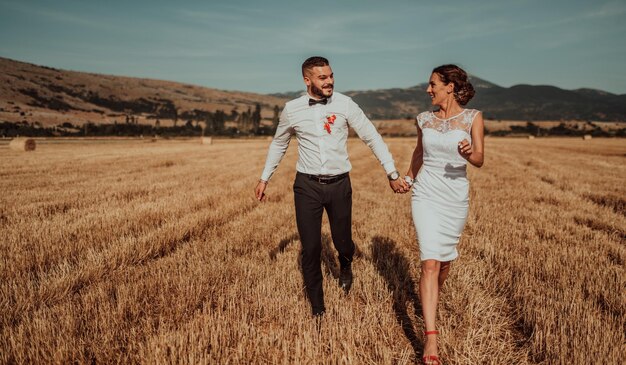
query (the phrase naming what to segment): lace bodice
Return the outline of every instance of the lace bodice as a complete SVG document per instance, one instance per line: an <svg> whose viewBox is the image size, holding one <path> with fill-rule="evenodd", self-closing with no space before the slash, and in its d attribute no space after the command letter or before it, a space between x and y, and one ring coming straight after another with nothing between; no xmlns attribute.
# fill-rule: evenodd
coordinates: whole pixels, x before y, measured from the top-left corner
<svg viewBox="0 0 626 365"><path fill-rule="evenodd" d="M417 116L417 122L419 127L422 131L422 144L424 152L424 165L462 167L464 168L467 162L459 153L457 148L460 141L467 139L471 144L471 128L473 120L479 111L474 109L464 109L462 112L452 117L443 119L436 117L432 111L423 112Z"/></svg>
<svg viewBox="0 0 626 365"><path fill-rule="evenodd" d="M434 113L431 111L421 113L418 117L418 124L421 118L420 128L424 131L424 128L431 128L436 130L441 133L446 133L452 130L463 130L470 134L472 122L475 116L478 112L478 110L472 109L464 109L462 112L452 117L443 119L436 117Z"/></svg>

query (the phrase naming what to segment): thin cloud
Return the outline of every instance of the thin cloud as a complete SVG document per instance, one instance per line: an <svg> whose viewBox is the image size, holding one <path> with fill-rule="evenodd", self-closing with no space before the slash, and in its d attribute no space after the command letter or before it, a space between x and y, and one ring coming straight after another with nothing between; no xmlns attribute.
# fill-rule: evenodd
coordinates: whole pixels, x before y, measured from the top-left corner
<svg viewBox="0 0 626 365"><path fill-rule="evenodd" d="M203 11L184 9L180 9L175 12L181 21L191 21L203 24L210 25L214 25L218 23L240 22L246 18L244 15L232 12Z"/></svg>
<svg viewBox="0 0 626 365"><path fill-rule="evenodd" d="M21 12L28 15L30 17L34 16L60 23L76 25L80 27L86 27L98 30L103 30L110 31L118 29L110 24L112 23L108 21L102 21L87 14L77 14L66 11L62 11L55 9L43 7L40 4L36 5L25 3L5 3L1 5L8 7L12 11Z"/></svg>
<svg viewBox="0 0 626 365"><path fill-rule="evenodd" d="M619 17L623 16L626 12L626 3L622 2L612 2L601 5L600 9L588 12L586 15L591 18L600 18Z"/></svg>

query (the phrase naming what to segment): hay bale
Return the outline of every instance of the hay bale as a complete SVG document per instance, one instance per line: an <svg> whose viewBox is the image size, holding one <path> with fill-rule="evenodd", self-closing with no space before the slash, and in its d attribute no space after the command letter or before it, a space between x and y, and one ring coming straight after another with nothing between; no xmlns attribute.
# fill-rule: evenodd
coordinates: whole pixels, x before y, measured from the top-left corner
<svg viewBox="0 0 626 365"><path fill-rule="evenodd" d="M212 143L212 137L201 137L201 144L206 145L211 145Z"/></svg>
<svg viewBox="0 0 626 365"><path fill-rule="evenodd" d="M591 140L592 138L592 136L588 134L587 134L583 136L583 140Z"/></svg>
<svg viewBox="0 0 626 365"><path fill-rule="evenodd" d="M34 139L18 137L19 138L14 138L9 144L10 149L18 151L34 151L36 147L36 143Z"/></svg>
<svg viewBox="0 0 626 365"><path fill-rule="evenodd" d="M531 135L529 135L528 138L530 140L535 139L535 136Z"/></svg>

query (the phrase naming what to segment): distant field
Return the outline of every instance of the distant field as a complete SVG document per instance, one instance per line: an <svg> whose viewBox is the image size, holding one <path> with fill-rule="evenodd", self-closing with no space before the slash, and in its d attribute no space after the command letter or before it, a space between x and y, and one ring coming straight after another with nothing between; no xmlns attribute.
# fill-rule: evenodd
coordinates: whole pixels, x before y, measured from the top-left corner
<svg viewBox="0 0 626 365"><path fill-rule="evenodd" d="M358 247L353 290L346 299L337 285L338 268L326 221L324 225L324 285L328 312L319 334L310 319L299 269L299 242L295 225L292 188L296 157L295 142L268 187L269 202L261 204L253 199L253 190L263 165L269 141L219 140L209 146L189 141L159 141L154 144L136 140L112 143L92 142L40 144L35 152L16 152L0 145L0 313L0 363L174 363L197 364L293 363L410 364L421 355L423 326L417 291L419 256L410 214L410 196L391 193L383 171L367 147L359 140L350 140L354 209L353 236ZM620 364L624 360L626 339L626 145L625 139L541 139L487 138L485 167L469 169L472 208L460 246L460 254L444 290L438 320L444 364ZM388 143L402 173L406 170L415 140L387 138Z"/></svg>

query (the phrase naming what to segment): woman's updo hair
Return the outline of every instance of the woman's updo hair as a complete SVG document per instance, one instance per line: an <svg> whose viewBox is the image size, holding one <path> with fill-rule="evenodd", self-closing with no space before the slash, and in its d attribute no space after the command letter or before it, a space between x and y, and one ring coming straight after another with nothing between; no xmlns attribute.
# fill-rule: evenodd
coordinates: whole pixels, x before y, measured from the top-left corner
<svg viewBox="0 0 626 365"><path fill-rule="evenodd" d="M453 83L454 85L454 97L460 105L466 105L471 100L475 93L474 89L471 83L469 82L467 74L463 69L453 64L449 64L436 67L432 72L438 74L441 80L444 84Z"/></svg>

